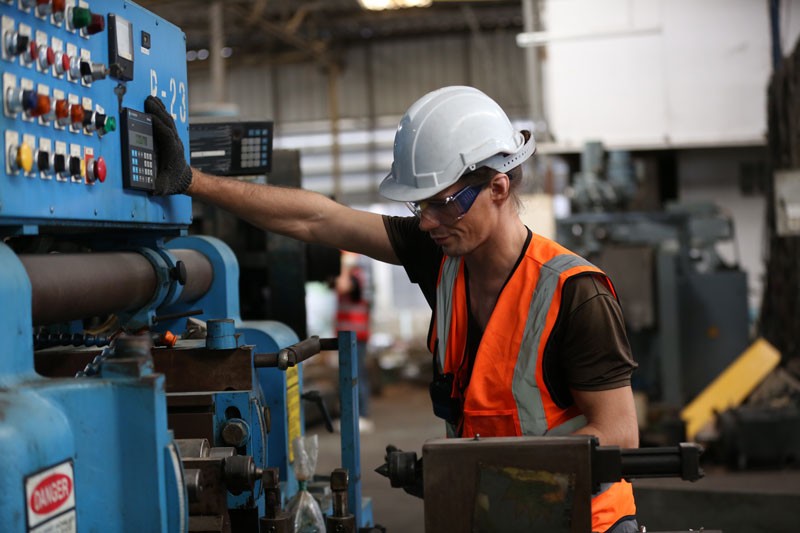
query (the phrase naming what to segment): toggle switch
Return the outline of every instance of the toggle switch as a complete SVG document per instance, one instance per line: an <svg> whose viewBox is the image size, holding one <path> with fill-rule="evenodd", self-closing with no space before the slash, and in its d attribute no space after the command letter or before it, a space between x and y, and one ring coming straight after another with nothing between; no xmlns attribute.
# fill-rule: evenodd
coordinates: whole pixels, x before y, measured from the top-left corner
<svg viewBox="0 0 800 533"><path fill-rule="evenodd" d="M87 61L80 61L80 70L82 79L85 83L90 84L94 81L105 79L108 74L108 70L103 63L91 63Z"/></svg>

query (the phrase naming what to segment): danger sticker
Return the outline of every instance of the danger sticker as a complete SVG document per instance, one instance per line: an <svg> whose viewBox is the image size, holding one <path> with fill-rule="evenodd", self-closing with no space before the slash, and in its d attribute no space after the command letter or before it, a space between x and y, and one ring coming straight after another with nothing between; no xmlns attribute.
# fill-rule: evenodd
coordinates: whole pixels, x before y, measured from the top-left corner
<svg viewBox="0 0 800 533"><path fill-rule="evenodd" d="M28 525L29 531L48 531L71 532L76 531L75 522L75 513L74 474L72 462L68 461L26 478L25 483ZM52 520L47 527L36 528L41 524ZM64 515L69 511L74 511L68 515Z"/></svg>

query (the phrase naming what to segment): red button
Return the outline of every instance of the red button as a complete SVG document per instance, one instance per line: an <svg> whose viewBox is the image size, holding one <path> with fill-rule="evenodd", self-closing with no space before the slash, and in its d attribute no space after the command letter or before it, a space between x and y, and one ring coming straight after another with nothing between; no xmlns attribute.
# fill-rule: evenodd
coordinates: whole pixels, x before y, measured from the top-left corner
<svg viewBox="0 0 800 533"><path fill-rule="evenodd" d="M53 12L64 12L66 7L65 2L65 0L52 0L52 8Z"/></svg>
<svg viewBox="0 0 800 533"><path fill-rule="evenodd" d="M104 158L101 156L96 159L94 163L94 175L101 183L105 181L107 173L107 169L106 164Z"/></svg>
<svg viewBox="0 0 800 533"><path fill-rule="evenodd" d="M48 46L46 52L47 65L52 66L55 62L55 53L52 47Z"/></svg>
<svg viewBox="0 0 800 533"><path fill-rule="evenodd" d="M29 54L32 62L39 58L39 52L37 43L35 41L31 41L29 47Z"/></svg>
<svg viewBox="0 0 800 533"><path fill-rule="evenodd" d="M61 63L63 71L65 72L69 71L70 65L70 59L68 55L69 54L64 53L61 57Z"/></svg>

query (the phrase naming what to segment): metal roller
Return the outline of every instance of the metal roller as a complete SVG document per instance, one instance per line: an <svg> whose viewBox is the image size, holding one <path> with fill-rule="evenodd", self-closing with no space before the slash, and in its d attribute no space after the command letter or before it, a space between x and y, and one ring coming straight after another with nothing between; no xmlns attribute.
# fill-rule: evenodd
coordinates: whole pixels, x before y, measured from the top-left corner
<svg viewBox="0 0 800 533"><path fill-rule="evenodd" d="M137 310L150 302L157 288L157 275L151 262L141 254L133 252L58 254L25 254L18 256L26 270L32 286L32 319L34 325L43 325L95 316L101 316L116 312ZM179 301L189 301L201 297L210 287L213 275L211 264L205 256L194 250L172 250L176 259L183 262L186 270L186 281Z"/></svg>

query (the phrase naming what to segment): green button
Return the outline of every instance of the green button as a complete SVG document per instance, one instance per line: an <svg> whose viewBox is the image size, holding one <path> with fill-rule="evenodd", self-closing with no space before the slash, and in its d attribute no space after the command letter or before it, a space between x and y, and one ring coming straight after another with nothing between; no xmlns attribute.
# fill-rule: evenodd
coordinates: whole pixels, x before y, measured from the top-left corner
<svg viewBox="0 0 800 533"><path fill-rule="evenodd" d="M115 117L107 117L107 118L104 125L104 133L108 133L112 132L116 130L116 121Z"/></svg>
<svg viewBox="0 0 800 533"><path fill-rule="evenodd" d="M91 20L91 11L86 8L75 6L72 10L72 23L73 27L77 29L82 28L88 26Z"/></svg>

